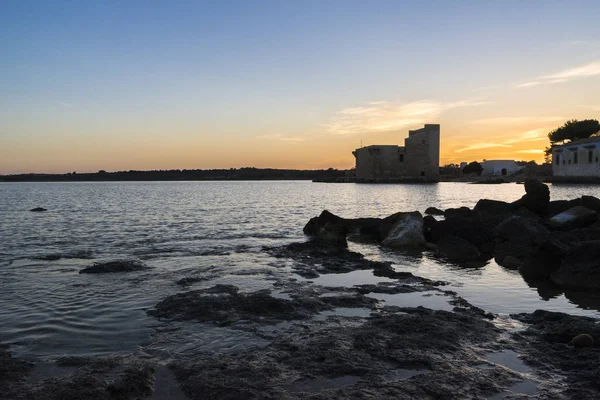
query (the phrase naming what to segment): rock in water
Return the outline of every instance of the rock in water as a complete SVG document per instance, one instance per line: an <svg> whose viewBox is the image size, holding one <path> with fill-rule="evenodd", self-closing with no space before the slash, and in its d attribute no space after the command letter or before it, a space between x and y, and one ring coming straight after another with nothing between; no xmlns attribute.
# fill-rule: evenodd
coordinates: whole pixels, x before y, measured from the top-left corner
<svg viewBox="0 0 600 400"><path fill-rule="evenodd" d="M423 218L420 212L417 211L413 212L400 212L388 217L393 222L391 228L383 240L382 245L387 247L396 248L408 246L419 246L423 245L425 241L423 233Z"/></svg>
<svg viewBox="0 0 600 400"><path fill-rule="evenodd" d="M116 261L102 262L95 263L91 266L83 269L79 271L80 274L85 273L103 273L124 272L128 272L149 269L146 265L139 261L135 260L114 260Z"/></svg>
<svg viewBox="0 0 600 400"><path fill-rule="evenodd" d="M453 235L447 235L442 237L438 243L438 255L447 259L451 262L464 262L476 260L481 254L478 248L463 238Z"/></svg>
<svg viewBox="0 0 600 400"><path fill-rule="evenodd" d="M586 289L596 289L600 288L600 240L592 241L582 242L569 250L561 264L560 268L550 275L553 282L560 286L566 287Z"/></svg>
<svg viewBox="0 0 600 400"><path fill-rule="evenodd" d="M576 228L585 227L597 221L598 220L598 216L597 212L582 206L576 206L552 217L549 221L550 225L555 229L562 230L570 230Z"/></svg>
<svg viewBox="0 0 600 400"><path fill-rule="evenodd" d="M32 212L44 212L48 210L46 209L41 207L37 207L30 210Z"/></svg>
<svg viewBox="0 0 600 400"><path fill-rule="evenodd" d="M580 334L576 336L571 340L570 344L577 348L585 347L589 347L593 346L594 342L594 340L592 336L588 334Z"/></svg>
<svg viewBox="0 0 600 400"><path fill-rule="evenodd" d="M444 215L444 211L435 207L429 207L425 210L425 214L430 215Z"/></svg>
<svg viewBox="0 0 600 400"><path fill-rule="evenodd" d="M548 208L550 200L550 195L548 186L536 179L526 179L524 184L526 193L522 198L512 203L515 208L524 207L534 212L539 215L546 215L548 212Z"/></svg>

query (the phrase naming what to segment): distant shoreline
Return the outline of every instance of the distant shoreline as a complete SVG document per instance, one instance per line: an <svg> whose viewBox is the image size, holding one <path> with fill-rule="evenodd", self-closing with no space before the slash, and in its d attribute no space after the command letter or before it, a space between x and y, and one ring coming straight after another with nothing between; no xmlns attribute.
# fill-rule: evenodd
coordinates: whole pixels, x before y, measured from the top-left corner
<svg viewBox="0 0 600 400"><path fill-rule="evenodd" d="M333 179L345 176L346 171L331 168L324 170L303 170L256 168L234 168L230 169L188 170L121 171L113 172L100 171L96 173L82 173L50 174L36 173L5 175L0 175L0 182L96 182L131 181L238 181L265 180L300 180Z"/></svg>

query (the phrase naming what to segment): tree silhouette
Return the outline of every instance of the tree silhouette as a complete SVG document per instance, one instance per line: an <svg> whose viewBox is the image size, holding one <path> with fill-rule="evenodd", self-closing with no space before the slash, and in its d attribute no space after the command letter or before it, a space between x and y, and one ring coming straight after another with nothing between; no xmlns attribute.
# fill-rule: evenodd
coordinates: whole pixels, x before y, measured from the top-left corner
<svg viewBox="0 0 600 400"><path fill-rule="evenodd" d="M546 162L551 162L552 149L557 146L574 141L591 137L600 132L600 123L594 119L590 119L581 121L575 120L569 120L563 125L555 129L548 133L548 137L550 141L550 146L545 148L545 158Z"/></svg>
<svg viewBox="0 0 600 400"><path fill-rule="evenodd" d="M483 168L480 163L476 162L478 161L474 161L466 165L463 169L463 173L466 174L474 173L479 176L483 172Z"/></svg>

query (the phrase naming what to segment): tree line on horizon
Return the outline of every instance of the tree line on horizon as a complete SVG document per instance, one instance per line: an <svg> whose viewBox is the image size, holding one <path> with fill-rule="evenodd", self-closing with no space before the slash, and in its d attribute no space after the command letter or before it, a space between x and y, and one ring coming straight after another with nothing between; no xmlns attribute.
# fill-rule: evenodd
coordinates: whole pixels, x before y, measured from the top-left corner
<svg viewBox="0 0 600 400"><path fill-rule="evenodd" d="M109 172L102 170L95 173L79 173L75 172L60 174L29 173L25 174L0 175L0 179L6 182L41 181L55 182L60 181L150 181L201 180L307 180L342 177L345 175L345 171L332 168L317 170L305 170L283 169L244 167L243 168L217 169L194 169L152 170L146 171L134 170Z"/></svg>

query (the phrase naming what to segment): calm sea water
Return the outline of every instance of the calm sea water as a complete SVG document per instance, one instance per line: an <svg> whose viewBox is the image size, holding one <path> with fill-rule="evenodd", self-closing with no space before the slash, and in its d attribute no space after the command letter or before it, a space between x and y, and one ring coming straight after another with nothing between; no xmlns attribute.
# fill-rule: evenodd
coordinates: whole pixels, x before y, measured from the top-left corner
<svg viewBox="0 0 600 400"><path fill-rule="evenodd" d="M429 206L444 208L474 205L480 197L513 202L525 193L522 184L472 185L464 183L443 183L427 185L385 185L325 184L306 182L245 182L46 183L0 183L0 342L10 343L15 353L33 358L49 358L67 354L90 355L140 352L153 357L167 357L194 349L237 348L262 344L248 333L196 324L177 325L178 335L169 334L174 328L147 316L145 310L167 295L181 291L174 281L197 270L211 274L215 278L205 284L232 283L247 291L271 287L274 277L295 275L261 249L266 245L279 245L304 239L302 229L308 219L326 209L345 217L383 217L398 211L423 211ZM370 245L351 243L350 247L373 259L393 261L396 269L451 282L451 288L475 305L495 313L529 312L539 308L599 317L600 301L587 295L575 293L555 293L543 300L535 289L528 287L517 272L507 270L490 261L484 268L465 269L437 261L426 252L420 255L407 255ZM153 268L149 271L129 274L81 275L77 271L97 260L109 260L116 258L140 258ZM571 199L586 194L600 196L599 186L556 185L551 187L552 199ZM376 282L381 279L361 272L334 277L337 284L350 285ZM44 213L32 213L27 210L39 206L49 209ZM61 255L59 260L39 260L50 255ZM322 275L323 285L330 278Z"/></svg>

